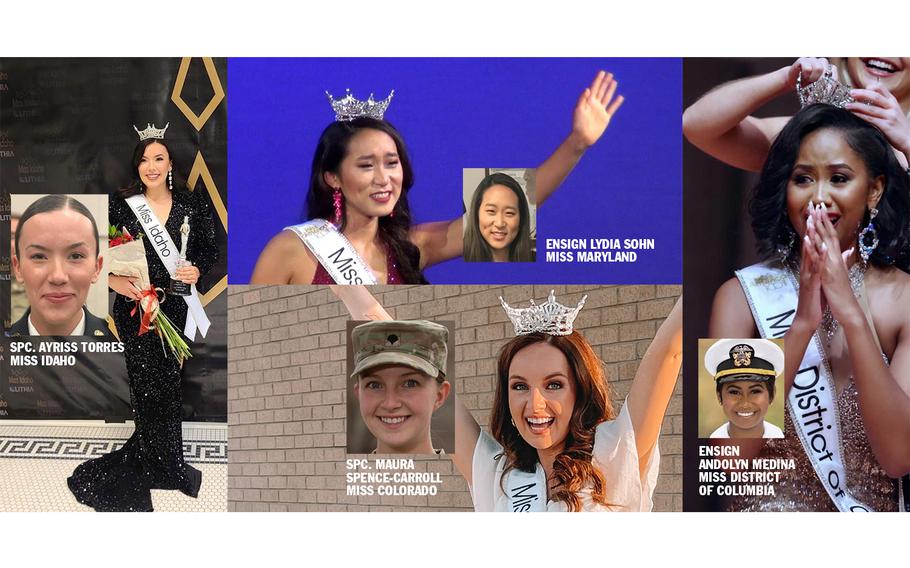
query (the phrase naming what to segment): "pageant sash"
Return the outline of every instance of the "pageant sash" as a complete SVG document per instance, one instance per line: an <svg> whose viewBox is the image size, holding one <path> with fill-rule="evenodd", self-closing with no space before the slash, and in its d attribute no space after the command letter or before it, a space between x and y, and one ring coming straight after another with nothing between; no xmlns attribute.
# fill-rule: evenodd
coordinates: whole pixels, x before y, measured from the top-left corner
<svg viewBox="0 0 910 568"><path fill-rule="evenodd" d="M839 427L835 382L817 330L809 343L789 394L787 408L802 445L818 477L835 505L843 512L865 512L873 510L852 496L847 486L847 478ZM782 338L790 326L796 313L798 298L797 285L789 271L763 263L744 268L736 273L744 290L754 319L763 338Z"/></svg>
<svg viewBox="0 0 910 568"><path fill-rule="evenodd" d="M375 277L367 265L344 235L340 233L332 223L323 219L315 219L302 224L286 227L298 236L337 284L344 284L357 285L361 284L374 285L378 283Z"/></svg>
<svg viewBox="0 0 910 568"><path fill-rule="evenodd" d="M125 200L139 221L147 238L152 244L160 260L173 278L175 273L179 252L164 226L160 222L149 205L144 195L140 194L130 197ZM188 311L184 331L184 335L191 340L195 340L196 328L204 338L210 326L210 322L206 315L196 290L196 285L191 285L191 296L182 296L188 307Z"/></svg>
<svg viewBox="0 0 910 568"><path fill-rule="evenodd" d="M546 480L541 466L537 464L534 474L516 469L509 470L506 488L509 512L545 512L547 503L546 492Z"/></svg>

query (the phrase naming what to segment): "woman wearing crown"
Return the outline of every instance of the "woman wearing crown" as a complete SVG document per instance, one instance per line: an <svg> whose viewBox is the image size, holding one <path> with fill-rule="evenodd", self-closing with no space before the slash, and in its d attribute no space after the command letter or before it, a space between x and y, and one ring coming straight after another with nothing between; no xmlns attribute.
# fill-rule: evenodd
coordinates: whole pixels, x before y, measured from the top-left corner
<svg viewBox="0 0 910 568"><path fill-rule="evenodd" d="M152 511L151 489L178 490L191 497L197 497L201 482L201 472L185 463L183 456L181 374L182 364L154 332L140 333L141 311L137 304L155 291L137 289L137 279L110 274L109 286L118 293L112 311L119 335L124 344L135 426L135 431L123 447L102 457L80 464L67 482L78 501L99 511ZM165 130L150 125L146 130L138 131L140 140L135 149L132 162L134 180L127 188L119 190L110 198L109 223L119 229L126 229L133 235L142 235L151 286L168 295L159 304L161 310L189 340L195 339L197 330L205 337L209 324L194 285L216 262L218 255L213 219L204 192L189 192L176 174L171 151L164 139ZM188 264L177 261L183 251Z"/></svg>
<svg viewBox="0 0 910 568"><path fill-rule="evenodd" d="M518 309L501 302L515 329L516 337L503 346L498 357L496 384L489 432L484 431L464 405L456 399L456 451L452 459L469 485L476 511L649 511L652 506L652 496L659 469L658 435L680 370L682 344L682 309L679 301L657 331L638 368L625 404L618 414L613 410L603 365L581 333L572 326L586 299L582 297L574 308L559 304L552 293L546 303ZM365 288L340 286L333 289L356 319L391 319Z"/></svg>
<svg viewBox="0 0 910 568"><path fill-rule="evenodd" d="M757 118L751 115L770 101L792 93L800 76L804 85L833 82L840 78L848 87L850 100L844 107L882 131L905 167L910 163L910 58L845 58L838 61L840 70L823 58L804 57L787 66L766 74L726 83L707 93L685 111L683 117L683 131L688 141L708 154L732 166L751 171L759 171L767 156L770 146L790 117Z"/></svg>
<svg viewBox="0 0 910 568"><path fill-rule="evenodd" d="M761 457L793 460L796 469L785 469L772 497L740 497L729 505L733 510L896 511L899 501L898 478L910 470L910 314L905 305L910 294L910 275L898 268L907 245L910 210L910 182L884 133L854 109L847 89L833 83L823 90L801 92L816 103L805 107L785 124L770 146L750 208L752 224L763 262L741 270L717 291L711 315L709 337L783 337L785 341L784 391L788 407L784 439L767 441L761 448Z"/></svg>
<svg viewBox="0 0 910 568"><path fill-rule="evenodd" d="M272 239L260 255L251 278L251 284L326 284L425 283L423 268L464 254L462 218L449 221L412 225L407 196L413 182L411 164L401 134L383 117L393 95L382 101L356 99L349 93L338 101L329 96L337 119L323 131L313 159L307 202L308 222L287 228ZM575 108L571 133L537 170L537 197L539 206L555 191L589 147L598 140L623 101L623 96L614 97L616 82L610 74L601 71L580 97Z"/></svg>

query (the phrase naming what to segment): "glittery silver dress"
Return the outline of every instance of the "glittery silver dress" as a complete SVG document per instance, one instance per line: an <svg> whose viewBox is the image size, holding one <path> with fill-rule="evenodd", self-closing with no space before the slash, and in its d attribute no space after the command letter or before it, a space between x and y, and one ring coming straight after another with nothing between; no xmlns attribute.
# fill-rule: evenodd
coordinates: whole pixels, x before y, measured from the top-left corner
<svg viewBox="0 0 910 568"><path fill-rule="evenodd" d="M201 484L201 472L185 463L183 456L182 429L181 370L174 356L165 356L158 335L151 332L138 337L139 313L131 314L136 303L118 294L112 312L121 340L124 344L135 430L123 447L102 457L80 464L68 480L68 485L78 501L99 511L152 511L151 489L174 489L196 498ZM173 195L172 209L165 225L175 244L180 243L180 226L187 215L192 228L186 257L204 274L216 263L218 252L212 215L204 192L177 191ZM137 219L125 201L118 196L111 196L109 208L109 223L118 227L125 227L135 236L142 231ZM152 284L167 290L170 276L149 242L145 239L146 256ZM177 329L183 331L188 307L181 297L169 296L160 306Z"/></svg>

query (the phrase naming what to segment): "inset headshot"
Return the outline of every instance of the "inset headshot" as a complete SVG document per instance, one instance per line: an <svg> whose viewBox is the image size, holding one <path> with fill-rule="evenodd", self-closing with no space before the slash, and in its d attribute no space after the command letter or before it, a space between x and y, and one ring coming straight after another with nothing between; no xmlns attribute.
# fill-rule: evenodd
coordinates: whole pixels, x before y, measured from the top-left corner
<svg viewBox="0 0 910 568"><path fill-rule="evenodd" d="M348 391L348 415L347 452L354 454L441 454L454 452L454 394L450 370L454 370L454 353L451 345L453 322L444 324L422 320L392 320L388 321L352 322L348 329L348 376L352 382Z"/></svg>
<svg viewBox="0 0 910 568"><path fill-rule="evenodd" d="M463 172L463 196L465 209L464 224L464 259L468 262L534 262L536 255L536 168L465 168Z"/></svg>
<svg viewBox="0 0 910 568"><path fill-rule="evenodd" d="M784 396L779 396L776 381L784 372L783 340L753 339L699 339L699 350L703 364L699 376L699 437L716 439L783 438L784 410ZM783 383L779 390L783 393Z"/></svg>
<svg viewBox="0 0 910 568"><path fill-rule="evenodd" d="M20 195L11 195L11 221L12 275L15 283L11 287L11 317L10 336L111 336L106 320L108 312L107 277L103 270L107 231L99 232L99 227L107 228L108 195Z"/></svg>

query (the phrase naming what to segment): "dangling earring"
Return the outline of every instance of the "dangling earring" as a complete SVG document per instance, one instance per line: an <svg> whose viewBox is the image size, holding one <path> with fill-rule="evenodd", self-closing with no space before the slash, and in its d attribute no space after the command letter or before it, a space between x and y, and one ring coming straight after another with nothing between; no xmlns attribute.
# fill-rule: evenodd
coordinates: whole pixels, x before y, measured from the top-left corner
<svg viewBox="0 0 910 568"><path fill-rule="evenodd" d="M170 191L173 192L173 179L172 170L168 170L168 186Z"/></svg>
<svg viewBox="0 0 910 568"><path fill-rule="evenodd" d="M867 264L876 247L879 245L879 239L873 222L878 213L877 209L873 207L870 211L870 217L869 222L865 228L859 233L858 240L858 245L860 250L860 254L864 264Z"/></svg>
<svg viewBox="0 0 910 568"><path fill-rule="evenodd" d="M792 254L796 239L796 234L793 230L788 228L786 231L786 243L778 243L777 247L777 251L781 264L786 264Z"/></svg>
<svg viewBox="0 0 910 568"><path fill-rule="evenodd" d="M394 208L391 213L389 215L390 218L394 218L395 214Z"/></svg>
<svg viewBox="0 0 910 568"><path fill-rule="evenodd" d="M333 224L337 226L341 226L343 211L343 195L340 188L333 188L333 199L334 211Z"/></svg>

